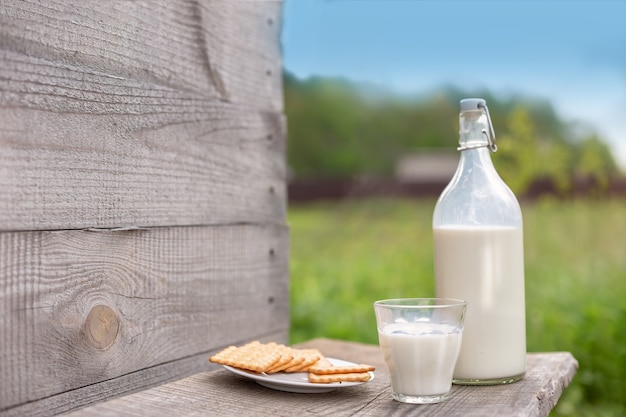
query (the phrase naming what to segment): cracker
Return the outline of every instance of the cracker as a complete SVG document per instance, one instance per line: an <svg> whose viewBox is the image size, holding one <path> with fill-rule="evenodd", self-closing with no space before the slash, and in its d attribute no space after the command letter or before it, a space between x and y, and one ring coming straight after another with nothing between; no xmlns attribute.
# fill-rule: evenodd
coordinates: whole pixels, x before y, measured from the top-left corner
<svg viewBox="0 0 626 417"><path fill-rule="evenodd" d="M364 364L343 366L330 366L320 365L316 365L309 368L309 372L320 375L336 374L362 373L367 372L374 371L375 367L371 365Z"/></svg>
<svg viewBox="0 0 626 417"><path fill-rule="evenodd" d="M290 365L293 361L294 356L286 353L282 353L278 361L272 365L269 369L265 370L265 373L275 373L280 371L286 368L287 367L292 366Z"/></svg>
<svg viewBox="0 0 626 417"><path fill-rule="evenodd" d="M297 354L296 350L290 347L283 345L278 345L280 350L281 356L281 360L272 366L266 373L275 373L286 369L298 364L302 361L300 357Z"/></svg>
<svg viewBox="0 0 626 417"><path fill-rule="evenodd" d="M335 366L324 356L322 356L322 357L319 361L314 364L314 366L325 367L325 368Z"/></svg>
<svg viewBox="0 0 626 417"><path fill-rule="evenodd" d="M295 363L291 366L285 369L284 371L289 373L294 372L305 372L323 356L317 349L293 349L296 356L300 359L298 363Z"/></svg>
<svg viewBox="0 0 626 417"><path fill-rule="evenodd" d="M286 353L282 356L287 359L269 369L266 373L275 373L280 371L284 371L289 368L297 365L301 363L304 359L298 357L293 353Z"/></svg>
<svg viewBox="0 0 626 417"><path fill-rule="evenodd" d="M258 341L254 341L240 347L230 346L214 355L208 359L212 362L235 367L260 373L270 369L274 364L280 360L281 356L280 351L275 343L266 345L262 344Z"/></svg>
<svg viewBox="0 0 626 417"><path fill-rule="evenodd" d="M296 372L306 372L310 366L317 362L322 356L318 349L297 349L288 347L284 347L284 354L293 357L290 361L286 363L283 362L273 367L265 373L275 373L281 371L289 373Z"/></svg>
<svg viewBox="0 0 626 417"><path fill-rule="evenodd" d="M369 371L374 371L374 367L369 365L335 366L317 349L297 349L273 342L265 344L258 341L254 341L239 347L229 346L209 358L211 362L217 363L259 373L272 374L278 372L309 372L308 378L310 382L320 383L343 382L364 382L370 379Z"/></svg>
<svg viewBox="0 0 626 417"><path fill-rule="evenodd" d="M371 380L371 376L367 371L362 373L350 373L330 374L318 375L320 374L310 373L308 374L308 378L309 382L314 383L323 383L346 382L365 382Z"/></svg>

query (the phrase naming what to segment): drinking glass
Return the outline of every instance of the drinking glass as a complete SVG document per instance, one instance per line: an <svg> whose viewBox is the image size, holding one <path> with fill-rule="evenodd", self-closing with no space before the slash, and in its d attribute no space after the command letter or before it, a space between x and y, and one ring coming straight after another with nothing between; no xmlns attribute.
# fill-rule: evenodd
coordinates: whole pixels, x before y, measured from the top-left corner
<svg viewBox="0 0 626 417"><path fill-rule="evenodd" d="M464 300L439 298L401 298L397 299L379 300L374 303L380 347L391 378L392 397L399 402L422 404L443 402L448 396L451 388L454 368L459 355L462 339L463 324L467 304Z"/></svg>

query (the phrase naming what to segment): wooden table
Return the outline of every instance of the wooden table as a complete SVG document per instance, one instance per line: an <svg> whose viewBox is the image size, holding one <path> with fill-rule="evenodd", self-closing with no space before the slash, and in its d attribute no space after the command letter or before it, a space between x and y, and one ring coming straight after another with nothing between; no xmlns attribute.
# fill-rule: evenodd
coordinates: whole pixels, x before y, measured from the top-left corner
<svg viewBox="0 0 626 417"><path fill-rule="evenodd" d="M339 416L369 415L374 416L404 415L427 416L547 416L577 371L578 363L569 352L545 353L532 353L527 356L527 374L522 381L509 385L477 387L465 386L453 386L450 398L446 402L430 405L417 405L401 403L391 399L389 377L378 346L326 339L314 339L296 347L316 347L328 356L361 363L370 363L377 367L375 379L359 386L343 388L328 393L308 394L287 393L266 388L223 369L197 374L184 379L89 407L69 414L73 416L197 416L220 415L255 416L261 415L282 416L330 415Z"/></svg>

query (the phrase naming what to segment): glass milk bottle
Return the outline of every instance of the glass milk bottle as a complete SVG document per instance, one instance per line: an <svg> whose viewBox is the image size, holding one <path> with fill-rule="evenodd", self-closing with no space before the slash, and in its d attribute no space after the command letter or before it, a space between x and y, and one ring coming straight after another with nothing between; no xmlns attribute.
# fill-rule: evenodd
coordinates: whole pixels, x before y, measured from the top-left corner
<svg viewBox="0 0 626 417"><path fill-rule="evenodd" d="M495 170L490 153L496 151L495 135L485 100L473 98L460 101L460 160L455 174L437 201L433 216L435 285L436 297L457 298L468 302L461 352L454 373L454 382L458 384L481 385L512 383L523 378L526 368L525 304L522 214L517 199Z"/></svg>

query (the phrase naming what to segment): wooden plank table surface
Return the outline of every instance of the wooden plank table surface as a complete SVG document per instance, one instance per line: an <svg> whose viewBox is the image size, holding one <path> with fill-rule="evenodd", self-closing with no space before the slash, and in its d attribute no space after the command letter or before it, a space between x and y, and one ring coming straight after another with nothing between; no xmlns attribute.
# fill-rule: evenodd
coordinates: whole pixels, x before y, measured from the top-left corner
<svg viewBox="0 0 626 417"><path fill-rule="evenodd" d="M252 381L222 369L197 374L178 381L153 388L73 412L70 416L192 416L221 415L253 416L262 415L290 416L323 415L343 416L366 415L376 416L383 415L448 416L547 416L577 371L578 363L569 352L531 353L527 355L527 373L522 381L508 385L478 387L474 386L453 386L450 398L441 404L417 405L400 403L391 398L389 377L378 346L326 339L315 339L296 346L318 348L327 356L376 366L375 379L365 384L335 390L327 393L305 394L282 392L263 387Z"/></svg>

